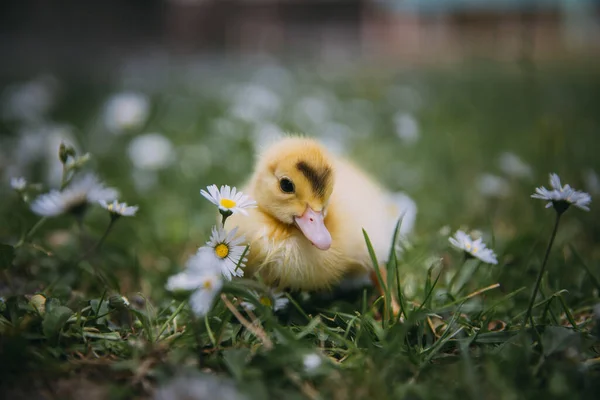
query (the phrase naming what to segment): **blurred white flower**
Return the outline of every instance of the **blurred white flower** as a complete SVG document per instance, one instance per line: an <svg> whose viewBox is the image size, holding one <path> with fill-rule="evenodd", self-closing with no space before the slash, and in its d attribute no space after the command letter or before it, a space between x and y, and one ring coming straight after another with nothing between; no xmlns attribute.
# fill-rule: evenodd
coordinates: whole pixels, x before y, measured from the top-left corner
<svg viewBox="0 0 600 400"><path fill-rule="evenodd" d="M223 285L221 273L213 258L209 252L199 250L195 255L190 258L186 264L186 269L182 272L170 277L167 282L166 287L168 291L193 291L190 300L190 305L194 313L198 316L205 316L210 310L215 298L220 291Z"/></svg>
<svg viewBox="0 0 600 400"><path fill-rule="evenodd" d="M106 127L113 133L119 134L138 129L140 129L146 121L149 113L149 102L146 96L142 94L133 92L124 92L112 96L106 103L104 111L104 119Z"/></svg>
<svg viewBox="0 0 600 400"><path fill-rule="evenodd" d="M307 372L311 372L315 370L321 366L322 362L322 357L315 353L310 353L303 356L303 364L304 368Z"/></svg>
<svg viewBox="0 0 600 400"><path fill-rule="evenodd" d="M206 243L207 247L201 247L198 251L199 253L208 251L214 259L214 264L218 266L225 279L230 280L235 276L241 277L244 273L243 268L247 259L242 257L247 246L241 245L245 240L244 236L235 237L238 229L237 227L228 232L222 227L213 226L210 240Z"/></svg>
<svg viewBox="0 0 600 400"><path fill-rule="evenodd" d="M163 135L156 133L150 133L135 137L130 143L128 149L128 154L130 159L135 167L144 170L158 170L166 168L175 161L175 152L172 143Z"/></svg>
<svg viewBox="0 0 600 400"><path fill-rule="evenodd" d="M439 235L443 236L447 236L451 233L451 229L450 226L446 225L442 227L441 227L439 231L438 230Z"/></svg>
<svg viewBox="0 0 600 400"><path fill-rule="evenodd" d="M139 206L129 206L125 203L119 203L116 199L112 202L108 202L105 200L100 200L99 203L104 209L108 210L111 214L121 216L134 216L138 210Z"/></svg>
<svg viewBox="0 0 600 400"><path fill-rule="evenodd" d="M480 193L485 196L490 197L496 197L500 198L507 197L510 192L510 187L507 181L503 178L499 176L487 173L480 175L477 181L477 186Z"/></svg>
<svg viewBox="0 0 600 400"><path fill-rule="evenodd" d="M589 192L596 194L600 194L600 178L593 169L588 169L584 174L584 178L586 187Z"/></svg>
<svg viewBox="0 0 600 400"><path fill-rule="evenodd" d="M244 215L248 215L248 212L244 209L251 208L255 208L257 203L253 200L251 200L249 196L237 191L236 187L231 188L230 186L226 185L218 189L216 185L211 185L207 187L208 191L200 190L201 195L219 208L222 212L240 213Z"/></svg>
<svg viewBox="0 0 600 400"><path fill-rule="evenodd" d="M290 92L293 90L294 80L289 71L283 66L272 61L260 67L252 77L252 81L257 84L266 86L275 90L279 93L286 92Z"/></svg>
<svg viewBox="0 0 600 400"><path fill-rule="evenodd" d="M319 127L318 131L320 135L320 141L332 154L343 156L347 152L348 140L352 137L353 133L351 129L347 125L334 122L328 122Z"/></svg>
<svg viewBox="0 0 600 400"><path fill-rule="evenodd" d="M509 152L505 152L500 155L498 162L500 169L506 174L513 177L520 178L531 178L533 174L532 169L529 165L522 161L515 153Z"/></svg>
<svg viewBox="0 0 600 400"><path fill-rule="evenodd" d="M118 193L116 189L104 186L94 174L88 173L88 174L76 177L63 191L53 190L46 194L41 195L32 202L31 207L32 211L38 215L50 217L59 215L68 212L76 212L89 203L96 204L102 200L111 201L118 197Z"/></svg>
<svg viewBox="0 0 600 400"><path fill-rule="evenodd" d="M494 264L498 263L495 253L484 244L481 238L473 240L471 236L460 230L455 233L454 237L449 238L450 243L455 247L467 253L472 256L477 258L486 263Z"/></svg>
<svg viewBox="0 0 600 400"><path fill-rule="evenodd" d="M395 226L399 218L402 218L399 230L399 234L403 236L407 236L413 231L416 219L418 209L416 203L406 193L398 192L390 195L389 199L390 201L390 215L395 216L390 222Z"/></svg>
<svg viewBox="0 0 600 400"><path fill-rule="evenodd" d="M588 193L575 190L568 185L562 186L559 176L554 173L550 173L550 183L553 190L549 190L544 187L536 188L536 193L530 197L547 201L546 209L552 206L559 212L564 212L571 204L583 210L589 211L589 205L591 202L591 197Z"/></svg>
<svg viewBox="0 0 600 400"><path fill-rule="evenodd" d="M254 146L257 151L260 151L268 147L268 146L284 136L284 132L276 125L272 123L258 123L253 131Z"/></svg>
<svg viewBox="0 0 600 400"><path fill-rule="evenodd" d="M160 386L156 391L154 396L154 400L204 400L208 399L215 400L244 400L248 398L241 394L237 389L233 382L216 376L206 374L194 373L189 373L176 377L166 384Z"/></svg>
<svg viewBox="0 0 600 400"><path fill-rule="evenodd" d="M7 168L7 172L11 175L25 175L29 173L29 167L33 164L42 163L43 169L46 179L46 183L50 186L56 186L60 183L62 175L62 165L58 157L58 153L59 145L63 142L78 150L77 143L73 134L73 128L69 125L53 123L45 123L40 125L24 127L18 131L16 142L12 146L12 151L7 155L9 158L10 168Z"/></svg>
<svg viewBox="0 0 600 400"><path fill-rule="evenodd" d="M229 91L229 96L231 100L232 104L230 112L233 116L244 121L258 123L262 121L267 120L275 116L280 109L281 103L280 99L274 92L263 86L255 84L248 84L240 87L235 87Z"/></svg>
<svg viewBox="0 0 600 400"><path fill-rule="evenodd" d="M126 297L119 294L114 294L109 297L108 302L109 300L109 305L111 308L119 310L124 309L130 307L130 303L128 299Z"/></svg>
<svg viewBox="0 0 600 400"><path fill-rule="evenodd" d="M42 121L55 103L55 99L58 86L57 79L51 76L41 76L31 81L20 84L15 84L7 87L2 94L2 116L7 119L16 120L29 123Z"/></svg>
<svg viewBox="0 0 600 400"><path fill-rule="evenodd" d="M297 125L302 127L309 128L319 126L327 122L331 118L332 112L330 107L332 100L321 96L308 96L300 99L294 108L294 120Z"/></svg>
<svg viewBox="0 0 600 400"><path fill-rule="evenodd" d="M419 127L418 121L410 113L398 112L394 117L394 122L397 136L405 143L410 145L415 143L419 140L420 136Z"/></svg>
<svg viewBox="0 0 600 400"><path fill-rule="evenodd" d="M289 300L285 295L285 293L272 288L271 288L268 293L260 293L253 291L252 293L258 300L263 306L271 308L274 311L278 311L283 309L287 307ZM247 302L242 302L241 305L245 308L249 310L254 310L255 308L254 304Z"/></svg>
<svg viewBox="0 0 600 400"><path fill-rule="evenodd" d="M25 178L23 177L17 177L15 178L11 178L10 182L11 188L15 190L16 191L23 191L27 186L27 182Z"/></svg>

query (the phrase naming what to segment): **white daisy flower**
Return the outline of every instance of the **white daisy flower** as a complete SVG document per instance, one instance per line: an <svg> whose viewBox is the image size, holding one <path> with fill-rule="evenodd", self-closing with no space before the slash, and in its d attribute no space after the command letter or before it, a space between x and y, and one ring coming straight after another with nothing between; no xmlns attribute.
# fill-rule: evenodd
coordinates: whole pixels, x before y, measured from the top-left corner
<svg viewBox="0 0 600 400"><path fill-rule="evenodd" d="M204 316L209 312L216 296L220 291L223 284L220 272L216 267L213 260L208 253L203 252L199 252L188 260L185 271L170 277L167 282L166 288L170 291L193 291L190 300L190 305L194 313L198 316Z"/></svg>
<svg viewBox="0 0 600 400"><path fill-rule="evenodd" d="M310 353L303 356L303 363L304 369L308 372L310 372L315 370L322 365L322 357L315 353Z"/></svg>
<svg viewBox="0 0 600 400"><path fill-rule="evenodd" d="M22 191L26 189L27 183L26 179L23 177L18 177L16 178L12 177L10 183L11 187L16 191Z"/></svg>
<svg viewBox="0 0 600 400"><path fill-rule="evenodd" d="M245 215L249 215L245 209L256 207L256 202L252 200L246 195L241 192L238 192L236 187L231 188L230 186L226 185L218 189L216 185L207 186L208 192L202 189L200 192L205 198L218 207L220 211L227 213L241 213Z"/></svg>
<svg viewBox="0 0 600 400"><path fill-rule="evenodd" d="M111 203L104 200L100 200L99 203L103 208L109 211L112 215L119 216L134 216L138 210L139 206L129 206L125 203L119 203L116 199Z"/></svg>
<svg viewBox="0 0 600 400"><path fill-rule="evenodd" d="M138 93L130 92L123 92L115 95L109 99L105 107L104 117L105 123L109 130L117 134L137 129L141 127L147 119L149 112L149 102L146 96Z"/></svg>
<svg viewBox="0 0 600 400"><path fill-rule="evenodd" d="M98 179L95 175L90 173L74 179L73 182L62 191L54 190L46 194L40 196L30 205L33 212L39 215L49 217L56 216L68 212L78 212L89 203L97 203L102 200L107 201L113 200L118 196L118 192L115 188L106 187Z"/></svg>
<svg viewBox="0 0 600 400"><path fill-rule="evenodd" d="M465 252L471 256L475 257L486 263L492 264L496 264L498 263L496 254L483 243L481 238L473 240L471 236L460 230L455 233L454 237L449 238L450 243L455 247Z"/></svg>
<svg viewBox="0 0 600 400"><path fill-rule="evenodd" d="M221 272L226 279L230 280L235 276L241 277L244 273L243 268L247 259L242 257L247 246L239 245L245 242L245 236L235 237L238 228L237 227L228 233L222 226L213 226L211 236L206 246L199 248L198 253L209 250L216 266L217 264Z"/></svg>
<svg viewBox="0 0 600 400"><path fill-rule="evenodd" d="M268 293L260 293L253 291L252 294L264 306L272 308L273 311L278 311L286 308L290 300L286 297L284 292L277 291L276 289L270 289ZM241 305L245 308L249 310L254 310L255 308L254 304L247 302L242 302Z"/></svg>
<svg viewBox="0 0 600 400"><path fill-rule="evenodd" d="M575 190L568 185L562 186L559 176L554 173L550 173L550 183L553 190L549 190L544 187L536 188L536 193L530 197L547 201L546 209L547 208L554 206L557 211L561 213L565 211L571 204L583 210L589 211L589 205L591 202L591 196L585 192Z"/></svg>

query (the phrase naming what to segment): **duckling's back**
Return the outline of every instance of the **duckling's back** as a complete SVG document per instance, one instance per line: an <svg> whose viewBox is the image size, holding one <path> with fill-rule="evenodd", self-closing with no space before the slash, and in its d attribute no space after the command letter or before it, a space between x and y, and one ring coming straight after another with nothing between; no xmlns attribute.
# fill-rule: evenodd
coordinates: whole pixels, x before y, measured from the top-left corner
<svg viewBox="0 0 600 400"><path fill-rule="evenodd" d="M330 213L333 244L342 251L358 261L362 269L351 268L348 273L359 273L370 269L372 265L363 234L363 228L368 235L378 260L382 262L387 260L392 242L394 228L402 210L397 207L393 200L393 196L365 173L348 161L341 159L336 159L335 166L335 184L330 203Z"/></svg>

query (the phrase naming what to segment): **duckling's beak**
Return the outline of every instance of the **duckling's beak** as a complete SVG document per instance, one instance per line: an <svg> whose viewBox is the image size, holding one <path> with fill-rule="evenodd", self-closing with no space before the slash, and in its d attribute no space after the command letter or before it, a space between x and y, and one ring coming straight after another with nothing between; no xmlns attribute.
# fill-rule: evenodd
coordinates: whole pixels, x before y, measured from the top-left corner
<svg viewBox="0 0 600 400"><path fill-rule="evenodd" d="M312 208L308 207L307 208L303 215L299 217L295 217L295 223L309 241L316 247L321 250L326 250L330 248L332 240L330 233L325 226L323 212L315 212Z"/></svg>

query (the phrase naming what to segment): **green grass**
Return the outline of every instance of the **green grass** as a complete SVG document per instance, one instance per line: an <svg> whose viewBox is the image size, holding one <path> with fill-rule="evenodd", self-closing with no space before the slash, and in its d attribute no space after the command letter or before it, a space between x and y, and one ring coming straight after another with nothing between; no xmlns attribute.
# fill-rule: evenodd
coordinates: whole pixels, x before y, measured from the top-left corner
<svg viewBox="0 0 600 400"><path fill-rule="evenodd" d="M600 171L596 142L600 124L600 74L576 65L565 68L541 66L525 71L500 66L468 65L453 69L398 72L364 67L339 72L311 66L279 70L226 66L211 69L173 68L148 77L148 72L87 81L65 76L54 108L42 120L71 124L79 149L92 155L86 166L122 192L122 200L141 206L137 216L118 220L104 240L100 240L111 220L101 208L90 209L81 226L70 216L49 219L28 235L39 220L7 183L0 186L0 273L0 389L12 399L39 393L48 398L90 397L105 398L147 398L174 377L192 373L221 375L249 398L376 399L415 398L593 398L600 389L600 332L593 311L600 289L599 217L594 198L589 213L573 208L564 213L532 311L536 329L522 323L553 226L555 212L530 197L536 186L548 185L548 172L556 172L573 187L592 192L583 178L588 169ZM253 164L253 123L231 116L227 94L232 84L252 81L276 92L282 104L267 117L283 129L328 139L324 122L345 125L345 152L391 190L407 191L419 207L415 232L387 262L389 291L398 297L405 318L394 318L372 288L330 293L290 293L287 310L275 313L259 304L250 292L265 289L258 281L243 279L224 285L227 303L219 298L206 319L192 316L185 299L165 291L166 278L182 270L188 257L207 240L214 218L214 208L198 194L208 183L242 185ZM114 91L136 89L150 96L151 112L146 124L130 134L112 135L102 124L102 106ZM172 141L177 160L164 170L136 174L126 149L134 135L159 131ZM5 118L0 120L1 170L8 175L10 165L22 164L21 173L31 182L45 182L47 166L43 153L25 164L17 146L26 123ZM449 248L448 235L460 228L479 230L498 255L499 265L480 264ZM393 115L402 110L417 119L421 138L410 146L394 135ZM515 153L533 168L531 178L511 178L500 171L497 158L507 150ZM477 177L487 172L505 177L509 191L505 197L489 198L478 192ZM305 96L316 96L329 106L324 121L311 122L294 111ZM254 325L248 330L231 310L241 300L256 302L255 315L239 314ZM303 366L303 356L312 353L322 355L322 365L309 372ZM45 183L28 189L28 201L49 188ZM120 294L130 299L130 307L119 305ZM142 179L155 179L155 184L140 188Z"/></svg>

